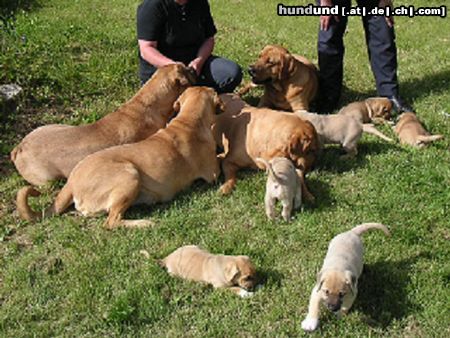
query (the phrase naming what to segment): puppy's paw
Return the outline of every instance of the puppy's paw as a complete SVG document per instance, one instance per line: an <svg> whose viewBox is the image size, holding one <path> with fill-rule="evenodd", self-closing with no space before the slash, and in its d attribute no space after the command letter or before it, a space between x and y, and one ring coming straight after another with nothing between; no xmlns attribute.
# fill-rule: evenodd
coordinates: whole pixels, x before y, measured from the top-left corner
<svg viewBox="0 0 450 338"><path fill-rule="evenodd" d="M232 192L233 188L233 186L229 184L226 183L222 185L219 189L219 193L222 195L228 195Z"/></svg>
<svg viewBox="0 0 450 338"><path fill-rule="evenodd" d="M313 331L317 329L319 324L319 320L315 318L306 318L306 319L302 321L301 326L303 330L308 331Z"/></svg>
<svg viewBox="0 0 450 338"><path fill-rule="evenodd" d="M248 298L253 296L254 294L254 292L250 292L243 289L242 288L239 292L239 296L242 298Z"/></svg>

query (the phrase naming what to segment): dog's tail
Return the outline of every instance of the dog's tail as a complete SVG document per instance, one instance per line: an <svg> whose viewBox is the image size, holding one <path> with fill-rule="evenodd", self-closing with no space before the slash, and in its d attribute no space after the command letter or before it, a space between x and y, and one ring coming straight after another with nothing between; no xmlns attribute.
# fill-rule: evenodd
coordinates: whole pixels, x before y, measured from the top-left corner
<svg viewBox="0 0 450 338"><path fill-rule="evenodd" d="M351 231L352 232L359 236L365 232L371 229L378 229L383 231L386 235L386 236L390 236L390 233L388 229L385 225L378 223L364 223L353 228Z"/></svg>
<svg viewBox="0 0 450 338"><path fill-rule="evenodd" d="M419 135L417 138L417 144L425 144L430 143L434 141L442 139L445 136L441 135Z"/></svg>
<svg viewBox="0 0 450 338"><path fill-rule="evenodd" d="M256 161L261 163L264 164L265 167L270 176L277 182L280 184L282 184L281 179L277 176L272 167L270 163L266 160L262 158L256 158Z"/></svg>
<svg viewBox="0 0 450 338"><path fill-rule="evenodd" d="M363 124L363 131L370 134L377 136L382 139L389 142L393 142L394 141L390 138L386 136L375 128L373 124L368 123L366 124L367 123Z"/></svg>
<svg viewBox="0 0 450 338"><path fill-rule="evenodd" d="M32 210L28 203L28 196L36 197L42 194L31 186L27 186L20 189L17 194L16 199L16 204L18 213L20 218L24 220L30 221L37 220L57 214L59 214L66 210L69 205L73 203L73 196L70 188L66 184L55 199L54 203L41 214L37 212Z"/></svg>

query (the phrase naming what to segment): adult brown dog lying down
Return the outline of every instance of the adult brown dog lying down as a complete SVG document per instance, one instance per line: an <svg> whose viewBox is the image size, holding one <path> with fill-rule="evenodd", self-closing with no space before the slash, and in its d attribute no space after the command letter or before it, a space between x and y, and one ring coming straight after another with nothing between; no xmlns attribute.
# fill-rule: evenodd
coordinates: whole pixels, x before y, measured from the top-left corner
<svg viewBox="0 0 450 338"><path fill-rule="evenodd" d="M374 97L361 101L353 102L342 108L338 113L339 114L349 116L357 119L360 123L364 124L374 122L382 122L386 120L390 120L391 116L392 106L392 102L388 98L382 97Z"/></svg>
<svg viewBox="0 0 450 338"><path fill-rule="evenodd" d="M249 67L249 72L253 83L263 85L265 89L262 97L259 103L259 107L265 107L288 111L304 110L308 111L310 102L314 99L318 89L318 79L316 67L308 60L302 56L290 54L288 50L283 47L275 45L268 45L262 51L257 61Z"/></svg>
<svg viewBox="0 0 450 338"><path fill-rule="evenodd" d="M166 268L169 274L185 279L212 284L214 288L227 288L242 297L252 296L253 292L251 292L257 284L256 271L248 256L215 255L205 251L194 245L189 245L178 248L160 262L161 266Z"/></svg>
<svg viewBox="0 0 450 338"><path fill-rule="evenodd" d="M81 126L73 126L58 124L43 126L36 129L27 135L19 145L15 147L11 153L11 158L20 174L30 183L34 185L41 185L58 178L67 178L76 164L88 155L111 146L135 142L142 140L164 127L173 113L173 104L182 92L195 81L195 76L191 70L181 65L169 65L158 70L152 78L138 91L136 95L114 112L107 115L95 123Z"/></svg>
<svg viewBox="0 0 450 338"><path fill-rule="evenodd" d="M265 108L257 108L246 105L237 95L229 94L222 94L221 98L224 103L225 109L224 113L217 117L217 122L213 128L214 136L218 146L224 149L222 168L225 178L225 182L219 189L224 194L230 194L236 183L236 173L241 168L265 169L264 165L257 161L257 157L268 161L275 157L285 157L291 160L297 169L302 182L302 193L308 199L313 199L304 182L304 175L313 168L319 146L318 136L312 124L299 118L295 114L277 111ZM242 107L239 111L238 107Z"/></svg>
<svg viewBox="0 0 450 338"><path fill-rule="evenodd" d="M172 200L175 194L191 185L193 181L200 178L210 183L216 180L220 172L216 152L216 144L210 128L215 121L215 114L223 105L213 89L204 87L191 87L186 90L175 104L174 109L180 113L164 128L142 142L112 147L88 156L77 165L70 175L66 184L58 194L52 206L44 212L44 217L63 213L73 202L76 209L86 216L105 211L109 213L105 226L108 230L119 226L132 227L140 227L151 225L151 221L139 220L122 220L123 214L132 205L141 203L150 204ZM20 217L27 220L39 218L39 214L31 210L27 202L28 195L37 196L38 192L31 187L24 187L17 194L17 206Z"/></svg>
<svg viewBox="0 0 450 338"><path fill-rule="evenodd" d="M424 128L415 114L411 112L407 112L400 115L399 119L393 130L398 134L401 144L406 144L415 147L420 148L424 147L429 143L443 138L443 135L432 135Z"/></svg>

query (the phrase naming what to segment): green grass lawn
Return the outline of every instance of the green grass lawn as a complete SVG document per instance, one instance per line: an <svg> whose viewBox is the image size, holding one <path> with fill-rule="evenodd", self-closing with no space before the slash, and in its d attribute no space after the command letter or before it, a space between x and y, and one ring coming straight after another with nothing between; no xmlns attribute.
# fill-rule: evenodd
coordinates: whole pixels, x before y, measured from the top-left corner
<svg viewBox="0 0 450 338"><path fill-rule="evenodd" d="M291 337L305 335L299 326L306 314L309 295L332 236L363 222L378 221L388 225L393 233L391 239L376 231L364 235L366 267L360 280L358 297L350 314L340 321L324 310L320 329L312 336L345 337L385 336L390 337L442 337L450 335L450 226L450 119L442 113L450 113L450 21L439 17L397 18L396 26L401 94L415 109L428 130L447 136L421 152L366 135L361 139L358 157L350 161L340 160L338 148L327 149L306 182L317 199L315 204L306 204L291 223L267 221L264 212L265 173L240 172L237 188L229 198L217 194L218 185L198 183L169 203L150 207L131 208L126 218L151 218L157 224L150 229L106 231L100 227L105 218L83 218L72 213L34 223L21 222L15 213L15 192L26 184L8 160L9 151L30 131L40 125L58 122L73 124L88 123L115 109L138 89L135 13L139 1L113 0L30 0L25 2L27 10L17 9L14 25L0 32L0 84L15 82L25 88L15 115L1 116L0 143L0 337L98 336L161 337L189 336L232 337ZM317 17L277 17L275 1L209 0L218 30L216 53L237 61L246 69L265 44L276 43L316 61ZM265 283L253 298L243 299L225 291L169 277L155 262L185 244L196 244L215 253L250 255ZM350 18L346 39L345 88L342 104L375 95L373 78L368 61L360 17ZM45 195L33 202L34 209L45 208L62 185L56 183L43 189ZM416 0L414 6L439 6L445 1ZM139 250L147 250L153 258L148 261ZM381 128L387 135L394 136L388 128ZM290 0L284 4L309 3ZM401 0L396 5L411 3Z"/></svg>

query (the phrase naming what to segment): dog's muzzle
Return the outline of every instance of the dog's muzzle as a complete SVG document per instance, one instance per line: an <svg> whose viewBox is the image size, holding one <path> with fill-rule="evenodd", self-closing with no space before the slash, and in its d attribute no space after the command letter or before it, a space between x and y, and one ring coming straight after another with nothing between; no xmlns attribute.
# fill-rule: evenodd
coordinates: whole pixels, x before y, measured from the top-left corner
<svg viewBox="0 0 450 338"><path fill-rule="evenodd" d="M327 304L327 308L331 311L334 312L338 312L340 310L341 306L341 302L339 302L335 304Z"/></svg>

